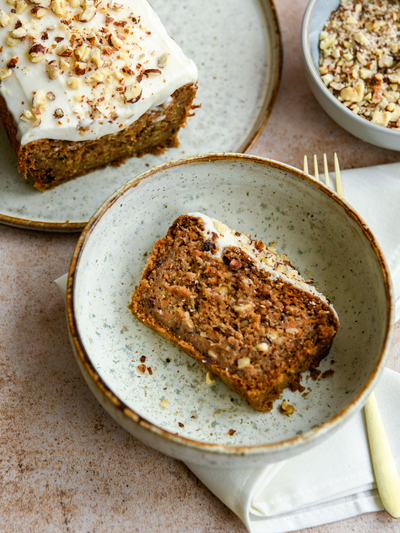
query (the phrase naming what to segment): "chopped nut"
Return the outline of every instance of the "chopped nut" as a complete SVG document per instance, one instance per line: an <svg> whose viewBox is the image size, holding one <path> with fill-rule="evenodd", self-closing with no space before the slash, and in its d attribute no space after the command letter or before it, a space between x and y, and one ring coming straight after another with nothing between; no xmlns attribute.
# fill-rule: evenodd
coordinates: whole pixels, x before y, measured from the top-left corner
<svg viewBox="0 0 400 533"><path fill-rule="evenodd" d="M71 77L67 82L67 83L72 89L77 90L79 89L81 81L80 79L75 77Z"/></svg>
<svg viewBox="0 0 400 533"><path fill-rule="evenodd" d="M289 416L291 414L295 411L295 408L285 400L283 400L280 408L282 413L283 413Z"/></svg>
<svg viewBox="0 0 400 533"><path fill-rule="evenodd" d="M34 119L34 117L30 110L24 110L21 115L19 119L25 122L29 122L29 121Z"/></svg>
<svg viewBox="0 0 400 533"><path fill-rule="evenodd" d="M79 19L82 22L88 22L93 19L96 13L96 8L93 0L83 0L83 12L80 14Z"/></svg>
<svg viewBox="0 0 400 533"><path fill-rule="evenodd" d="M215 378L212 373L208 371L206 374L206 378L205 379L207 384L211 384L215 383Z"/></svg>
<svg viewBox="0 0 400 533"><path fill-rule="evenodd" d="M12 70L7 68L0 68L0 80L2 81L6 79L12 75Z"/></svg>
<svg viewBox="0 0 400 533"><path fill-rule="evenodd" d="M33 108L37 109L38 108L42 110L42 111L46 109L47 108L45 91L43 89L39 89L34 95L32 101Z"/></svg>
<svg viewBox="0 0 400 533"><path fill-rule="evenodd" d="M18 14L22 14L27 9L28 5L24 0L18 0L16 3L16 13Z"/></svg>
<svg viewBox="0 0 400 533"><path fill-rule="evenodd" d="M236 433L236 430L230 429L228 432L229 435L232 436Z"/></svg>
<svg viewBox="0 0 400 533"><path fill-rule="evenodd" d="M126 87L124 95L125 99L125 102L132 104L133 104L140 100L142 94L142 90L141 86L137 84L133 84Z"/></svg>
<svg viewBox="0 0 400 533"><path fill-rule="evenodd" d="M259 351L264 352L266 352L270 349L270 345L267 343L263 342L258 344L254 347ZM269 338L271 338L271 334L269 334Z"/></svg>
<svg viewBox="0 0 400 533"><path fill-rule="evenodd" d="M389 116L388 112L395 111L390 106L399 100L400 66L397 62L400 48L398 38L399 34L398 23L400 19L400 4L389 0L377 2L373 0L358 0L354 2L342 0L339 7L331 14L320 35L320 63L319 67L322 79L330 92L352 112L377 124L388 127L395 128L399 119L396 113Z"/></svg>
<svg viewBox="0 0 400 533"><path fill-rule="evenodd" d="M94 48L92 52L91 60L97 67L101 67L103 65L103 61L101 58L100 48Z"/></svg>
<svg viewBox="0 0 400 533"><path fill-rule="evenodd" d="M82 44L74 50L74 54L76 58L80 61L85 62L89 59L90 55L90 49L86 44Z"/></svg>
<svg viewBox="0 0 400 533"><path fill-rule="evenodd" d="M46 66L46 71L49 78L55 80L53 79L57 79L60 73L60 71L57 64L57 61L53 60L49 62L48 62Z"/></svg>
<svg viewBox="0 0 400 533"><path fill-rule="evenodd" d="M63 73L67 71L70 69L70 65L68 61L63 58L62 57L59 61L59 67Z"/></svg>
<svg viewBox="0 0 400 533"><path fill-rule="evenodd" d="M123 73L127 75L132 76L135 74L133 70L126 66L123 66L125 67L121 67L123 68L121 69Z"/></svg>
<svg viewBox="0 0 400 533"><path fill-rule="evenodd" d="M255 306L254 303L251 302L246 304L234 305L233 307L234 311L243 316L243 315L247 315L249 313L253 310Z"/></svg>
<svg viewBox="0 0 400 533"><path fill-rule="evenodd" d="M59 17L64 17L67 11L66 10L65 0L51 0L50 5L52 11Z"/></svg>
<svg viewBox="0 0 400 533"><path fill-rule="evenodd" d="M376 110L373 115L372 119L372 123L385 127L387 126L391 118L392 113L388 112L380 112Z"/></svg>
<svg viewBox="0 0 400 533"><path fill-rule="evenodd" d="M40 6L35 6L30 10L32 14L33 15L37 18L40 19L47 15L48 11L48 10Z"/></svg>
<svg viewBox="0 0 400 533"><path fill-rule="evenodd" d="M80 62L76 62L75 67L75 72L77 75L81 75L85 74L88 68L88 64L86 63Z"/></svg>
<svg viewBox="0 0 400 533"><path fill-rule="evenodd" d="M165 408L169 406L169 401L167 399L163 399L160 403L160 406L163 408Z"/></svg>
<svg viewBox="0 0 400 533"><path fill-rule="evenodd" d="M144 72L144 73L146 76L153 75L160 75L161 73L162 72L158 69L146 69Z"/></svg>
<svg viewBox="0 0 400 533"><path fill-rule="evenodd" d="M251 361L249 357L243 357L238 359L238 368L241 369L245 368L251 364Z"/></svg>
<svg viewBox="0 0 400 533"><path fill-rule="evenodd" d="M56 98L54 93L52 92L47 92L46 95L47 99L51 101L54 101L55 99Z"/></svg>
<svg viewBox="0 0 400 533"><path fill-rule="evenodd" d="M164 53L158 58L157 63L157 64L159 68L163 68L165 67L167 63L169 58L169 54L168 53Z"/></svg>
<svg viewBox="0 0 400 533"><path fill-rule="evenodd" d="M59 44L56 48L55 53L59 56L64 57L68 57L72 56L73 51L72 50L69 46L68 44L62 43L64 44Z"/></svg>
<svg viewBox="0 0 400 533"><path fill-rule="evenodd" d="M123 43L121 39L114 33L113 32L110 36L109 40L109 44L115 48L118 49L120 49Z"/></svg>
<svg viewBox="0 0 400 533"><path fill-rule="evenodd" d="M99 72L96 72L91 75L86 77L85 79L86 83L93 84L98 83L102 83L104 79L104 75Z"/></svg>
<svg viewBox="0 0 400 533"><path fill-rule="evenodd" d="M11 19L4 11L0 9L0 25L1 27L5 27L10 24L11 20Z"/></svg>
<svg viewBox="0 0 400 533"><path fill-rule="evenodd" d="M61 108L57 108L56 110L55 108L54 114L53 114L55 118L59 119L63 117L64 115L64 113L62 109Z"/></svg>
<svg viewBox="0 0 400 533"><path fill-rule="evenodd" d="M12 58L8 61L7 66L10 69L15 68L17 64L19 59L18 57L13 57L15 58Z"/></svg>
<svg viewBox="0 0 400 533"><path fill-rule="evenodd" d="M27 31L24 27L20 27L12 31L11 32L10 36L14 39L21 39L27 36Z"/></svg>
<svg viewBox="0 0 400 533"><path fill-rule="evenodd" d="M44 57L44 55L47 51L45 47L40 43L37 43L30 47L30 48L28 52L29 58L32 63L37 63L41 61Z"/></svg>

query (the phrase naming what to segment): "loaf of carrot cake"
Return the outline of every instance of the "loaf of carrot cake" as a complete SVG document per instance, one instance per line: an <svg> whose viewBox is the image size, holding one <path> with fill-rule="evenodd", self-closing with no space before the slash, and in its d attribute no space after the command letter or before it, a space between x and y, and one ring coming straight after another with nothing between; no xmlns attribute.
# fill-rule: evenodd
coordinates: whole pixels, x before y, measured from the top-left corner
<svg viewBox="0 0 400 533"><path fill-rule="evenodd" d="M286 256L277 254L274 249L241 233L232 230L222 223L199 212L177 217L164 238L157 241L144 269L142 280L136 288L129 307L136 318L183 350L239 394L256 409L262 411L271 410L273 400L277 399L284 388L299 381L300 373L316 366L328 354L339 325L337 314L329 301L310 284L311 280L305 281Z"/></svg>
<svg viewBox="0 0 400 533"><path fill-rule="evenodd" d="M146 0L122 0L120 4L112 0L0 0L0 118L18 159L18 169L26 175L30 172L38 189L45 190L124 158L149 153L160 153L166 148L178 145L177 134L190 114L197 87L197 70L195 64L185 56L179 46L168 35L159 18Z"/></svg>

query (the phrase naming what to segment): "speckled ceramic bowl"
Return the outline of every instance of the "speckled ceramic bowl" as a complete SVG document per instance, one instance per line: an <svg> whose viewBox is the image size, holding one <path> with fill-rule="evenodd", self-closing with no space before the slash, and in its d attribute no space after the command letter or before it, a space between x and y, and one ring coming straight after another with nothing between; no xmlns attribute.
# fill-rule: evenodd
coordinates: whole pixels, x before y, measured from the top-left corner
<svg viewBox="0 0 400 533"><path fill-rule="evenodd" d="M123 427L149 445L172 456L195 463L228 467L255 466L284 459L301 452L320 442L362 407L378 379L388 351L392 324L392 291L387 267L381 252L369 230L350 206L333 192L300 171L277 162L245 155L221 154L182 159L153 169L130 181L109 198L93 217L80 237L70 267L67 292L68 327L79 366L92 391L103 406ZM303 376L303 385L311 390L307 396L285 390L282 396L295 406L295 413L290 418L279 412L277 401L272 412L258 413L222 382L206 383L204 369L188 356L137 321L130 313L128 304L155 241L164 235L172 222L182 213L202 211L242 232L249 233L267 242L278 241L278 249L288 255L303 274L315 279L317 287L329 297L338 311L341 326L330 355L321 364L321 370L334 369L334 375L314 382L306 372ZM138 369L142 356L153 372L142 374Z"/></svg>
<svg viewBox="0 0 400 533"><path fill-rule="evenodd" d="M308 5L303 20L301 38L303 59L308 82L315 97L330 117L351 134L371 144L388 149L400 151L400 132L377 125L355 114L338 101L329 91L321 79L319 72L319 36L332 11L338 8L341 0L311 0Z"/></svg>

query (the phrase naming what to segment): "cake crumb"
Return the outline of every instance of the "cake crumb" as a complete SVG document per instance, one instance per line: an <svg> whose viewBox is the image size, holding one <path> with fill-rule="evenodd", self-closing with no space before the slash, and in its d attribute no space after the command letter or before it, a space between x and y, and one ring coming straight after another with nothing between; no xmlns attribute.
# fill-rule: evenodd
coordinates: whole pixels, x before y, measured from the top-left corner
<svg viewBox="0 0 400 533"><path fill-rule="evenodd" d="M334 374L334 370L330 369L326 370L326 371L322 373L321 378L322 379L324 379Z"/></svg>
<svg viewBox="0 0 400 533"><path fill-rule="evenodd" d="M230 429L228 432L229 435L232 436L236 433L236 430Z"/></svg>
<svg viewBox="0 0 400 533"><path fill-rule="evenodd" d="M160 406L163 408L165 408L169 406L169 401L167 399L163 399L160 403Z"/></svg>

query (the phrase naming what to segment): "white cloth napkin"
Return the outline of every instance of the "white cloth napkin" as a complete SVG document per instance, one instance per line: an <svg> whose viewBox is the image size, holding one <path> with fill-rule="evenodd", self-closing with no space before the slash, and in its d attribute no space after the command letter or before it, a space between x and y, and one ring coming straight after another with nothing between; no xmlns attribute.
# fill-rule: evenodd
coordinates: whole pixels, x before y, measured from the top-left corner
<svg viewBox="0 0 400 533"><path fill-rule="evenodd" d="M259 468L230 470L204 467L188 463L187 465L204 484L233 511L239 516L251 533L283 533L336 521L364 513L383 509L374 480L366 433L364 417L362 411L346 423L343 428L322 444L313 449L287 461ZM400 162L389 165L342 171L342 180L346 199L358 212L371 229L382 249L390 269L394 285L396 304L396 320L400 319ZM397 467L400 472L400 440L398 436L400 425L400 375L386 368L375 392L378 404ZM65 297L67 274L55 282Z"/></svg>

